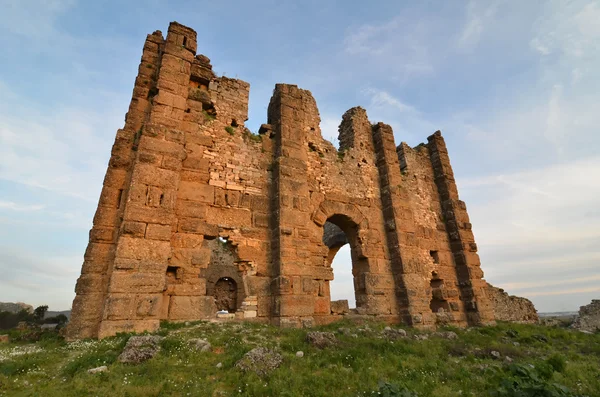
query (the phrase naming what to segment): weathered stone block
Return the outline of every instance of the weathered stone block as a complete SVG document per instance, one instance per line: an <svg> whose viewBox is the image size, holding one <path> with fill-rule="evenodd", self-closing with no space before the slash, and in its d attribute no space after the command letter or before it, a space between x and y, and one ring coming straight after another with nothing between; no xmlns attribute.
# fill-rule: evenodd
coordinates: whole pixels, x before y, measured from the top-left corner
<svg viewBox="0 0 600 397"><path fill-rule="evenodd" d="M349 313L349 307L348 300L338 300L334 301L331 301L331 313L334 314L345 314Z"/></svg>
<svg viewBox="0 0 600 397"><path fill-rule="evenodd" d="M171 299L169 313L169 319L174 320L191 320L215 317L217 310L213 298L204 296L172 296Z"/></svg>

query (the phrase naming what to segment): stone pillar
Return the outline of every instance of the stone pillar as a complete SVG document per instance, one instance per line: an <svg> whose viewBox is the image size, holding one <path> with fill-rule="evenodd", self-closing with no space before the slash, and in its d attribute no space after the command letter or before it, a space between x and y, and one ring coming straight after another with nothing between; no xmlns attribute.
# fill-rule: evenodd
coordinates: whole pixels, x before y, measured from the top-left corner
<svg viewBox="0 0 600 397"><path fill-rule="evenodd" d="M73 303L71 320L66 330L66 335L68 339L97 337L102 316L104 303L115 254L116 244L121 226L126 199L128 194L133 162L135 158L141 129L150 109L149 94L156 83L157 71L160 64L160 57L164 40L160 31L156 31L146 39L129 109L127 114L124 128L117 131L96 213L94 219L80 277L75 288L76 296Z"/></svg>
<svg viewBox="0 0 600 397"><path fill-rule="evenodd" d="M342 152L351 148L355 149L357 153L364 153L365 157L374 152L373 145L373 140L371 128L365 109L358 107L354 107L345 112L342 117L342 121L339 127L339 134L338 138L339 142L339 151Z"/></svg>
<svg viewBox="0 0 600 397"><path fill-rule="evenodd" d="M414 219L408 198L408 194L402 186L402 178L392 128L388 125L379 123L373 127L374 144L377 157L377 165L379 172L380 190L388 255L396 286L396 308L395 312L405 324L417 326L429 326L432 322L428 296L426 292L428 287L422 274L424 263L418 253L418 245L415 233Z"/></svg>
<svg viewBox="0 0 600 397"><path fill-rule="evenodd" d="M494 316L493 309L486 295L486 285L481 267L476 245L465 203L459 199L458 192L445 142L439 130L428 138L428 146L442 208L442 212L454 258L461 296L467 315L467 320L470 325L494 324Z"/></svg>
<svg viewBox="0 0 600 397"><path fill-rule="evenodd" d="M268 119L274 130L276 138L276 145L273 162L272 223L273 275L272 291L273 297L273 323L284 326L298 326L310 324L319 299L327 300L327 308L323 310L329 312L328 297L316 296L314 279L332 279L331 271L323 266L314 266L307 246L309 239L301 235L307 226L312 223L309 207L310 194L307 173L307 141L311 134L318 134L319 118L315 102L310 92L298 88L294 85L277 84L269 106Z"/></svg>
<svg viewBox="0 0 600 397"><path fill-rule="evenodd" d="M120 230L98 337L110 336L118 332L134 332L157 329L159 325L161 303L168 261L171 254L171 234L176 228L175 205L182 163L185 157L183 132L176 129L183 118L188 92L191 64L196 50L196 36L195 31L172 22L165 42L155 88L148 95L152 108L144 124L137 133L139 141L135 149L136 154L130 180L130 188L125 197L123 219Z"/></svg>

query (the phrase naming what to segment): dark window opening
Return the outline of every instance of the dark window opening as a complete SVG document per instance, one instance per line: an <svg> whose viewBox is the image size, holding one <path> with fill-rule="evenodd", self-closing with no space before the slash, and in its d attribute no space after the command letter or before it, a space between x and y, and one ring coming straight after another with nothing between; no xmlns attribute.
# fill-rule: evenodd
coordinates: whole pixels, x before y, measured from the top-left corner
<svg viewBox="0 0 600 397"><path fill-rule="evenodd" d="M433 260L433 261L435 264L439 264L439 256L438 251L430 251L430 255Z"/></svg>
<svg viewBox="0 0 600 397"><path fill-rule="evenodd" d="M157 95L158 95L159 91L159 89L155 87L151 87L149 90L148 95L148 99L152 98Z"/></svg>
<svg viewBox="0 0 600 397"><path fill-rule="evenodd" d="M236 120L234 119L233 118L230 125L233 127L238 127L238 124Z"/></svg>
<svg viewBox="0 0 600 397"><path fill-rule="evenodd" d="M161 194L160 197L159 201L159 205L163 206L162 205L164 200L164 194Z"/></svg>
<svg viewBox="0 0 600 397"><path fill-rule="evenodd" d="M167 269L166 274L167 278L172 279L178 279L179 277L179 273L178 269L180 268L173 266L168 266Z"/></svg>
<svg viewBox="0 0 600 397"><path fill-rule="evenodd" d="M183 39L183 46L185 47L187 44L187 37L184 36Z"/></svg>
<svg viewBox="0 0 600 397"><path fill-rule="evenodd" d="M437 272L433 271L432 274L432 278L430 283L432 298L430 302L430 308L433 313L441 313L450 311L450 307L447 301L446 296L446 291L444 285L444 280L439 278Z"/></svg>
<svg viewBox="0 0 600 397"><path fill-rule="evenodd" d="M237 294L238 296L237 283L231 278L227 277L223 277L218 280L215 285L214 291L214 295L216 306L218 311L226 311L230 313L235 313L237 309Z"/></svg>
<svg viewBox="0 0 600 397"><path fill-rule="evenodd" d="M117 201L117 209L120 209L122 197L123 191L123 189L119 189L119 191Z"/></svg>

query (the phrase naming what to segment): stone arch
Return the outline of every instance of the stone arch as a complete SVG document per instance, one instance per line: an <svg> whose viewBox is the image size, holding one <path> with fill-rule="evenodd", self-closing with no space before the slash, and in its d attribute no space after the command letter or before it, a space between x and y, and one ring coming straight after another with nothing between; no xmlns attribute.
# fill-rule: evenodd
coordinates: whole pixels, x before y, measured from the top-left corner
<svg viewBox="0 0 600 397"><path fill-rule="evenodd" d="M370 269L369 259L364 254L362 232L366 224L365 217L358 211L354 205L334 202L326 202L321 205L320 211L327 216L322 226L324 231L323 238L323 242L329 249L325 262L326 266L331 266L333 259L340 248L346 244L350 245L354 291L357 311L367 313L367 307L369 303L368 293L366 283Z"/></svg>
<svg viewBox="0 0 600 397"><path fill-rule="evenodd" d="M236 305L236 309L240 309L247 293L245 286L245 281L238 265L239 260L235 248L229 240L220 238L209 240L205 240L205 244L211 249L211 256L209 264L205 270L206 288L206 295L210 297L214 297L216 288L219 281L224 279L232 281L236 286L237 290Z"/></svg>

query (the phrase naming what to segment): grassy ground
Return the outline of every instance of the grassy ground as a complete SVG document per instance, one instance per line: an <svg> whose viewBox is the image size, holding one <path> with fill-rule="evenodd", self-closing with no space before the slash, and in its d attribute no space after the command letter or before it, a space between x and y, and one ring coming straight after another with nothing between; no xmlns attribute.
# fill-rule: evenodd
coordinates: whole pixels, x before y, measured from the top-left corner
<svg viewBox="0 0 600 397"><path fill-rule="evenodd" d="M137 366L121 364L117 359L129 335L124 335L99 341L89 340L67 343L49 333L36 343L14 342L0 346L0 396L287 396L550 396L600 396L600 334L589 335L567 329L528 325L503 324L493 327L457 330L458 338L451 341L429 333L427 341L414 339L420 332L408 329L408 338L391 341L382 336L383 324L354 325L349 323L338 323L317 329L335 332L340 343L323 351L310 346L305 341L307 330L283 329L255 324L199 322L186 326L165 323L158 333L164 336L161 352L154 358ZM257 346L273 347L284 356L283 365L264 378L240 372L234 365L245 353ZM205 338L213 345L213 352L203 353L191 349L186 341L191 338ZM86 370L107 364L108 372L89 375ZM296 357L296 351L304 351L304 357ZM337 331L341 327L347 328L345 334ZM499 353L499 359L491 353Z"/></svg>

